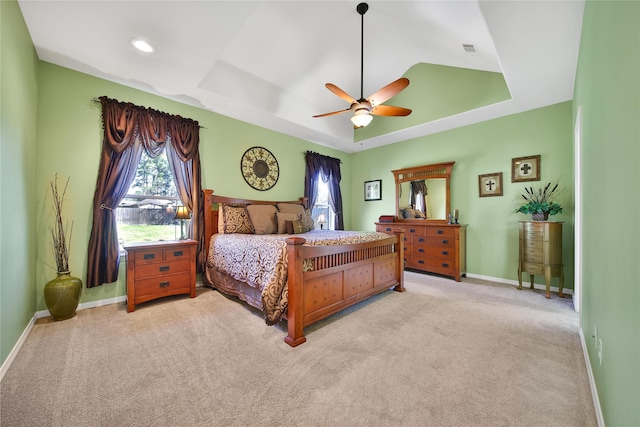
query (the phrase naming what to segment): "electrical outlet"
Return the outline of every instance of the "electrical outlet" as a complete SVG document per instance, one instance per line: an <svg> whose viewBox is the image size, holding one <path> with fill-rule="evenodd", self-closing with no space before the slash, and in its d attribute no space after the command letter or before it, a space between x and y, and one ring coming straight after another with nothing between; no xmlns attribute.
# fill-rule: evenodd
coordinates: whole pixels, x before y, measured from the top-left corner
<svg viewBox="0 0 640 427"><path fill-rule="evenodd" d="M602 365L603 357L603 346L601 338L600 340L599 338L597 347L598 351L598 354L599 364Z"/></svg>

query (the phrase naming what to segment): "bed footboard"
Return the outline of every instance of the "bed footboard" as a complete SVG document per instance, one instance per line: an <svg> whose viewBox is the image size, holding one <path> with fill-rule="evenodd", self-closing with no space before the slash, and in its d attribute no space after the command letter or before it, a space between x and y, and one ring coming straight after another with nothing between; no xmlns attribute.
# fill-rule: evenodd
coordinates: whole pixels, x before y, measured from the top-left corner
<svg viewBox="0 0 640 427"><path fill-rule="evenodd" d="M399 233L384 240L341 246L303 246L305 238L293 237L286 240L288 247L288 334L284 342L294 347L305 342L304 327L369 297L392 288L399 292L404 292L403 239L403 234ZM305 260L314 267L309 271L304 271Z"/></svg>

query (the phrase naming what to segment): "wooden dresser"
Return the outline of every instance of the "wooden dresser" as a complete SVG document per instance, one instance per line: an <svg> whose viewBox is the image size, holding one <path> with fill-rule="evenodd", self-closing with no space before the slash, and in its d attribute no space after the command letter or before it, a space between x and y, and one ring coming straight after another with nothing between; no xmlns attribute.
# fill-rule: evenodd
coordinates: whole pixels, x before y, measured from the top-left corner
<svg viewBox="0 0 640 427"><path fill-rule="evenodd" d="M530 273L530 288L534 288L534 275L544 275L546 284L546 298L550 298L550 285L552 277L559 277L559 297L563 297L562 293L564 282L564 277L562 259L562 222L524 221L519 223L519 252L518 273L519 289L522 289L522 272Z"/></svg>
<svg viewBox="0 0 640 427"><path fill-rule="evenodd" d="M189 294L192 299L196 296L196 261L197 241L193 240L181 240L146 243L136 243L124 246L127 253L127 312L133 312L137 304L165 296L183 294Z"/></svg>
<svg viewBox="0 0 640 427"><path fill-rule="evenodd" d="M391 234L402 231L404 235L405 245L404 249L405 261L405 268L434 273L450 277L459 282L466 271L466 225L441 223L391 222L379 222L375 224L377 231Z"/></svg>

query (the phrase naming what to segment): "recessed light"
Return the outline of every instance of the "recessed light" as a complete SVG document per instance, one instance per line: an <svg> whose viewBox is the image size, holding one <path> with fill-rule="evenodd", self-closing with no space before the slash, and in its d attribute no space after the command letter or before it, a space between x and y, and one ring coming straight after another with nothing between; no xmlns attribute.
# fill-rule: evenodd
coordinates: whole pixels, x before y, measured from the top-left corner
<svg viewBox="0 0 640 427"><path fill-rule="evenodd" d="M130 44L138 50L145 53L151 53L155 52L155 50L153 46L147 42L141 39L132 39Z"/></svg>

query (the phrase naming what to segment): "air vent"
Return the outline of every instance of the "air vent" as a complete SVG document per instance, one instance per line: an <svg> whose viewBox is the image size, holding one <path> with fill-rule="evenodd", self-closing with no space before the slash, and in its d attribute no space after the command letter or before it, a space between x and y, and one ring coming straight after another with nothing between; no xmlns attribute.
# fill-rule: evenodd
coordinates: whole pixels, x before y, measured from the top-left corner
<svg viewBox="0 0 640 427"><path fill-rule="evenodd" d="M463 44L464 51L468 53L476 53L477 51L474 45L472 44Z"/></svg>

